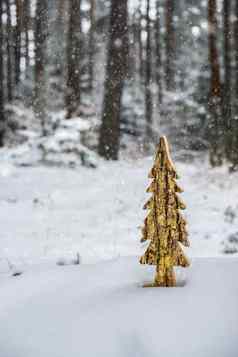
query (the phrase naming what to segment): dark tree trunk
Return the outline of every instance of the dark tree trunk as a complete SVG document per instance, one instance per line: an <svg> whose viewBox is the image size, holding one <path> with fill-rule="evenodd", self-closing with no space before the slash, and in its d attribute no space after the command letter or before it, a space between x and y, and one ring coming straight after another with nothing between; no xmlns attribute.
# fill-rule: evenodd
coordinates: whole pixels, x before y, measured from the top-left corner
<svg viewBox="0 0 238 357"><path fill-rule="evenodd" d="M69 27L68 32L67 55L67 90L66 97L67 117L68 119L76 115L80 114L78 111L80 106L81 96L80 86L81 78L80 54L81 40L81 0L71 0L69 7Z"/></svg>
<svg viewBox="0 0 238 357"><path fill-rule="evenodd" d="M230 22L231 8L231 4L230 0L224 0L223 6L224 26L224 78L223 103L223 117L224 125L223 123L224 128L225 146L226 157L229 159L231 154L231 150L232 146L231 147L232 135L232 124L231 95L231 26Z"/></svg>
<svg viewBox="0 0 238 357"><path fill-rule="evenodd" d="M36 6L35 29L35 80L34 103L34 110L37 118L41 121L42 129L42 134L46 136L46 70L47 56L46 51L47 47L48 25L48 13L47 0L37 0Z"/></svg>
<svg viewBox="0 0 238 357"><path fill-rule="evenodd" d="M156 53L156 79L158 90L158 107L160 108L161 105L163 100L163 95L162 90L163 90L162 86L161 69L162 65L161 58L161 46L160 41L161 43L161 39L160 26L161 28L160 19L160 1L158 0L156 2L156 14L155 29L155 33Z"/></svg>
<svg viewBox="0 0 238 357"><path fill-rule="evenodd" d="M21 55L21 49L22 35L21 37L22 31L22 14L23 10L22 5L23 7L22 0L16 0L16 18L15 37L15 80L16 84L18 84L20 80L21 68L20 69Z"/></svg>
<svg viewBox="0 0 238 357"><path fill-rule="evenodd" d="M13 45L12 30L11 17L10 4L10 0L6 0L6 4L7 22L7 88L8 98L8 102L11 102L13 98L13 94L12 77L13 70L12 61L12 51Z"/></svg>
<svg viewBox="0 0 238 357"><path fill-rule="evenodd" d="M234 83L234 92L235 96L234 101L234 117L232 121L232 149L230 157L230 159L232 163L232 170L237 170L238 168L238 1L235 1L235 11L234 32L234 47L235 71L234 75L235 79Z"/></svg>
<svg viewBox="0 0 238 357"><path fill-rule="evenodd" d="M234 38L235 56L235 93L237 104L237 110L238 108L238 1L236 1L235 4L235 14L234 31ZM236 114L237 116L238 118L238 109Z"/></svg>
<svg viewBox="0 0 238 357"><path fill-rule="evenodd" d="M166 13L165 17L166 27L166 59L165 72L166 88L170 91L175 89L175 38L174 17L174 10L175 6L174 4L174 0L166 0L166 7L165 9Z"/></svg>
<svg viewBox="0 0 238 357"><path fill-rule="evenodd" d="M90 0L90 25L89 44L89 90L91 91L93 90L94 72L94 63L95 45L95 37L94 39L95 31L95 18L96 4L96 0Z"/></svg>
<svg viewBox="0 0 238 357"><path fill-rule="evenodd" d="M223 133L222 112L221 108L222 100L221 85L220 72L220 68L218 52L217 47L217 40L216 36L217 32L217 7L216 0L208 0L208 23L209 57L209 61L211 70L210 87L210 91L208 104L210 113L209 133L210 147L210 161L213 166L218 166L222 164L223 153L224 149L223 144Z"/></svg>
<svg viewBox="0 0 238 357"><path fill-rule="evenodd" d="M4 96L3 77L3 72L4 74L3 65L3 29L2 16L3 10L2 1L0 1L0 147L2 147L4 143L3 142L4 138L5 126L4 104Z"/></svg>
<svg viewBox="0 0 238 357"><path fill-rule="evenodd" d="M150 0L147 0L146 19L146 29L147 33L146 48L146 63L145 84L145 111L146 127L146 131L145 146L150 143L152 142L152 137L153 133L152 128L153 104L152 94L151 90L152 80L152 70L151 66L152 62L151 35L151 30L150 9Z"/></svg>
<svg viewBox="0 0 238 357"><path fill-rule="evenodd" d="M56 33L55 37L56 41L54 50L55 54L54 59L55 57L54 63L55 65L53 71L53 75L61 78L65 70L66 51L65 49L66 35L65 37L67 23L68 19L68 2L65 1L67 0L59 0L57 3L57 10L55 27L54 28ZM64 91L65 87L65 81L63 78L63 83L58 84L60 92Z"/></svg>
<svg viewBox="0 0 238 357"><path fill-rule="evenodd" d="M138 30L139 48L139 59L140 67L139 74L140 72L141 83L145 82L144 81L144 48L142 38L142 17L143 19L142 12L142 1L140 0L139 5L139 19Z"/></svg>
<svg viewBox="0 0 238 357"><path fill-rule="evenodd" d="M29 65L29 35L30 17L30 4L29 0L24 0L23 7L23 21L24 39L24 53L26 68L27 69Z"/></svg>
<svg viewBox="0 0 238 357"><path fill-rule="evenodd" d="M100 129L99 146L98 150L100 155L107 159L117 160L119 151L120 139L121 104L122 98L124 81L127 76L128 68L128 54L129 50L128 37L128 17L127 0L112 0L111 3L110 26L109 31L109 42L107 62L104 95L104 99L102 117L102 124Z"/></svg>

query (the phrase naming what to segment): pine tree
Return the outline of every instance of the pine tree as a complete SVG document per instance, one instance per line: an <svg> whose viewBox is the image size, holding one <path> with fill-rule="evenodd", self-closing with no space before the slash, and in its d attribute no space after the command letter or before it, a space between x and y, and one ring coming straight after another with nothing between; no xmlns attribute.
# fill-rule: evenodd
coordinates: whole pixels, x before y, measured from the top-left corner
<svg viewBox="0 0 238 357"><path fill-rule="evenodd" d="M104 89L104 95L102 115L102 123L100 129L98 150L99 155L109 160L118 160L120 142L120 137L121 133L120 128L122 109L122 101L125 81L128 77L129 38L128 37L128 0L111 0L110 24L109 29L109 38L106 69Z"/></svg>
<svg viewBox="0 0 238 357"><path fill-rule="evenodd" d="M231 91L232 79L231 52L232 48L231 37L231 2L228 0L224 0L223 3L224 39L224 76L223 101L223 113L222 111L223 117L223 123L225 134L225 141L224 145L225 149L225 152L227 159L231 159L232 153L232 145L231 145L233 133L232 112Z"/></svg>
<svg viewBox="0 0 238 357"><path fill-rule="evenodd" d="M90 0L90 23L89 42L89 88L91 92L93 90L94 74L94 65L95 45L95 37L96 13L96 0Z"/></svg>
<svg viewBox="0 0 238 357"><path fill-rule="evenodd" d="M140 260L140 264L156 265L156 274L153 286L164 286L171 287L176 285L176 278L173 268L176 266L189 267L189 262L182 249L180 243L187 247L189 246L188 235L186 228L186 222L179 210L187 208L177 194L182 192L182 189L177 185L176 180L178 177L176 170L170 156L168 143L166 137L161 137L154 165L148 177L154 180L146 191L152 193L152 196L143 208L149 210L144 224L142 241L151 240L150 244L144 255Z"/></svg>
<svg viewBox="0 0 238 357"><path fill-rule="evenodd" d="M210 162L212 166L221 166L223 161L224 153L224 137L222 113L222 96L221 73L219 55L217 43L218 22L217 21L217 0L208 0L208 36L209 48L210 78L210 88L208 102L208 109L210 114L208 132L208 136L210 144Z"/></svg>
<svg viewBox="0 0 238 357"><path fill-rule="evenodd" d="M66 96L67 118L69 119L75 116L79 115L80 110L79 109L81 102L81 43L82 27L81 20L81 0L73 0L70 2L69 15L69 24L67 46L67 89Z"/></svg>
<svg viewBox="0 0 238 357"><path fill-rule="evenodd" d="M166 57L165 70L166 76L165 74L165 79L167 90L171 91L175 89L175 34L174 17L175 9L175 1L173 0L166 0L165 14L166 32Z"/></svg>
<svg viewBox="0 0 238 357"><path fill-rule="evenodd" d="M25 59L26 69L28 69L30 63L29 50L29 41L30 43L29 35L29 31L31 19L30 18L31 4L29 0L24 0L23 2L22 17L23 17L22 21L22 25L24 32L24 55Z"/></svg>
<svg viewBox="0 0 238 357"><path fill-rule="evenodd" d="M22 4L23 6L22 0L15 0L16 12L16 18L15 37L15 80L16 84L18 84L20 80L21 70L21 58L22 38L22 31L23 9Z"/></svg>
<svg viewBox="0 0 238 357"><path fill-rule="evenodd" d="M238 169L238 115L238 0L235 4L235 10L234 31L233 35L234 51L234 55L235 71L234 75L235 79L234 84L234 92L235 96L234 105L234 114L232 122L232 133L233 131L231 146L231 153L230 158L232 165L230 169L232 170L230 171L237 171Z"/></svg>
<svg viewBox="0 0 238 357"><path fill-rule="evenodd" d="M158 105L159 111L163 101L162 82L161 69L162 65L161 46L161 32L160 5L160 1L158 0L156 2L156 19L154 24L155 30L155 47L156 67L156 81L158 89Z"/></svg>
<svg viewBox="0 0 238 357"><path fill-rule="evenodd" d="M152 127L153 115L153 101L151 89L152 79L152 70L151 66L152 58L152 52L151 33L151 29L150 6L150 0L147 0L146 17L146 31L147 35L146 46L146 52L145 75L145 108L146 128L146 132L145 143L147 143L151 141L153 133ZM146 147L148 145L145 145L145 149Z"/></svg>
<svg viewBox="0 0 238 357"><path fill-rule="evenodd" d="M7 55L7 90L8 94L7 96L8 102L11 102L13 98L13 85L12 76L13 64L12 57L13 41L13 37L12 24L11 15L12 17L11 11L10 0L6 0L5 2L7 18L7 32L6 41L7 47L6 45Z"/></svg>
<svg viewBox="0 0 238 357"><path fill-rule="evenodd" d="M3 7L1 0L0 3L0 146L1 148L4 144L5 121L4 106L4 88L3 84L4 80L4 71L3 64L4 66L3 49L3 23L2 19Z"/></svg>
<svg viewBox="0 0 238 357"><path fill-rule="evenodd" d="M139 0L138 9L138 32L139 56L139 65L140 63L139 71L141 83L143 86L144 80L144 74L145 70L144 65L144 51L142 35L143 30L142 25L143 16L142 11L142 0Z"/></svg>
<svg viewBox="0 0 238 357"><path fill-rule="evenodd" d="M36 5L35 30L35 66L34 70L35 74L34 99L34 110L36 117L40 120L42 127L42 135L44 136L47 134L46 129L46 118L47 114L46 109L46 92L47 88L46 77L47 51L48 25L49 21L48 16L48 4L47 0L37 0Z"/></svg>

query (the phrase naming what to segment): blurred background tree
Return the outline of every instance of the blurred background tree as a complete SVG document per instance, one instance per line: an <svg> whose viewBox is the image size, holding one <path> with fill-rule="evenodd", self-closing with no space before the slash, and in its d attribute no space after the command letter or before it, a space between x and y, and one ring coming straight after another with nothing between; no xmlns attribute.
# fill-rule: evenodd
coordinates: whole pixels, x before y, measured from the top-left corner
<svg viewBox="0 0 238 357"><path fill-rule="evenodd" d="M2 0L1 4L0 41L1 50L0 59L0 145L11 146L29 140L29 130L34 131L35 135L53 135L63 120L84 120L89 129L80 137L80 144L108 159L118 159L122 150L134 147L135 151L144 151L146 142L150 150L161 134L168 135L174 146L191 152L208 150L213 167L227 161L235 171L238 163L238 102L237 98L238 48L238 6L236 0L210 0L199 2L195 0L124 0L120 2L112 0L72 0L68 1ZM28 119L23 120L27 112Z"/></svg>

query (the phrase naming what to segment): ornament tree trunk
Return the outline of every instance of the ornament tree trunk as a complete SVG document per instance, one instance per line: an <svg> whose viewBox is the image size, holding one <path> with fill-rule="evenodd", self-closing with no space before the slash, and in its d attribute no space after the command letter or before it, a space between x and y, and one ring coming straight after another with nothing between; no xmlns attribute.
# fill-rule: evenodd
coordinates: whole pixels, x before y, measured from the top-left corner
<svg viewBox="0 0 238 357"><path fill-rule="evenodd" d="M154 165L148 177L152 179L152 183L146 191L152 193L152 196L143 208L150 210L144 224L142 241L150 240L149 246L145 253L140 260L141 264L156 265L156 274L154 284L149 286L154 286L171 287L176 286L176 279L174 271L175 266L189 267L189 261L183 252L181 244L187 247L189 246L188 235L186 228L186 222L180 211L187 208L177 194L183 192L176 182L178 176L175 168L170 156L168 143L166 137L161 137Z"/></svg>

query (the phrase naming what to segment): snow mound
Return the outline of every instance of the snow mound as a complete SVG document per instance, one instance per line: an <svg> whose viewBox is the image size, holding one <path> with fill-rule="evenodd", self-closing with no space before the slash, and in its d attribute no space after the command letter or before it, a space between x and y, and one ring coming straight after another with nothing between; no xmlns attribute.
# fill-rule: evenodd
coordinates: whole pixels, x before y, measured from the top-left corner
<svg viewBox="0 0 238 357"><path fill-rule="evenodd" d="M10 149L6 147L0 150L1 156L1 161L10 162L17 166L34 166L40 163L52 166L60 166L73 167L84 166L94 168L97 166L98 156L85 144L89 142L88 138L94 130L95 125L92 118L84 119L80 117L76 117L69 120L65 119L65 111L52 112L45 120L45 127L46 135L42 136L42 129L39 120L36 120L32 111L26 110L20 105L12 105L8 107L9 117L13 122L12 127L7 129L6 136L6 142L10 145Z"/></svg>
<svg viewBox="0 0 238 357"><path fill-rule="evenodd" d="M180 284L186 278L186 286L176 288L141 288L143 283L152 279L153 271L150 267L140 266L136 258L119 258L119 259L94 265L60 266L42 271L33 272L1 281L0 332L0 346L1 356L8 357L94 357L98 356L109 357L166 357L171 356L182 357L237 357L238 353L237 337L238 333L238 280L234 278L238 268L238 259L233 258L196 259L190 269L178 271Z"/></svg>

